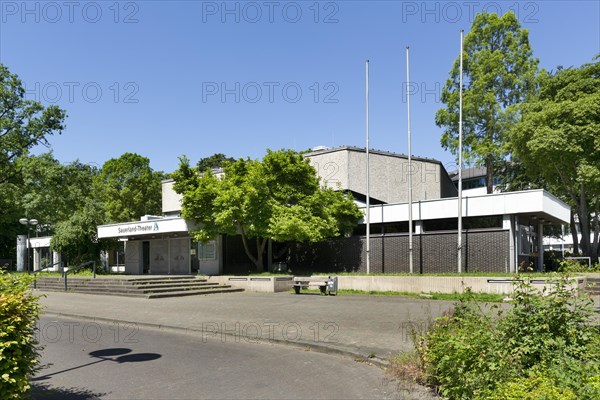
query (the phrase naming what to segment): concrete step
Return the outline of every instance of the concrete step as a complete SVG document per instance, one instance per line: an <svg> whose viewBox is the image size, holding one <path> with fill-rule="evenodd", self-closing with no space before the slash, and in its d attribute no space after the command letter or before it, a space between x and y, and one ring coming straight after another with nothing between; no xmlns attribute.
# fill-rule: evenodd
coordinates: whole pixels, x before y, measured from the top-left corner
<svg viewBox="0 0 600 400"><path fill-rule="evenodd" d="M128 285L126 286L142 290L149 289L168 287L176 287L199 286L209 286L218 285L218 283L212 282L208 282L204 280L202 281L181 282L171 283L162 283L154 284L156 283L151 283L140 285Z"/></svg>
<svg viewBox="0 0 600 400"><path fill-rule="evenodd" d="M147 298L151 299L169 297L177 297L195 295L204 295L222 293L229 293L240 292L244 291L244 289L228 287L225 285L214 289L209 289L198 291L194 290L186 291L175 292L165 293L158 293L148 294Z"/></svg>
<svg viewBox="0 0 600 400"><path fill-rule="evenodd" d="M146 292L153 291L160 291L164 289L175 290L179 288L186 290L190 288L198 288L218 286L220 284L214 282L197 281L199 282L178 282L170 284L155 284L137 285L115 284L104 282L75 282L77 283L68 282L68 287L72 289L77 289L81 288L82 290L95 289L109 291L134 290L132 291L138 290ZM39 288L64 288L64 282L38 282L36 286Z"/></svg>
<svg viewBox="0 0 600 400"><path fill-rule="evenodd" d="M108 295L128 297L138 297L152 299L160 298L177 297L196 295L204 295L222 293L231 293L244 291L244 289L237 288L233 288L227 285L226 285L200 290L188 290L167 292L149 293L140 293L139 291L131 292L110 292L94 290L79 291L71 290L67 292L100 295ZM44 291L57 292L63 292L63 290L53 289L37 289L37 291L44 292Z"/></svg>
<svg viewBox="0 0 600 400"><path fill-rule="evenodd" d="M587 293L592 294L600 294L600 278L587 278L586 283L587 283L585 289Z"/></svg>
<svg viewBox="0 0 600 400"><path fill-rule="evenodd" d="M68 277L68 292L89 294L152 298L159 298L220 293L239 292L244 290L233 288L229 285L222 285L217 283L209 282L204 279L194 276L174 276L170 277L159 276L155 277L122 277L116 278ZM64 280L60 277L38 277L36 286L38 291L64 291Z"/></svg>
<svg viewBox="0 0 600 400"><path fill-rule="evenodd" d="M173 280L160 280L144 281L140 282L136 281L129 281L122 283L132 286L138 286L157 285L162 284L169 285L186 284L200 282L207 282L207 279L193 278L184 280L183 279Z"/></svg>
<svg viewBox="0 0 600 400"><path fill-rule="evenodd" d="M68 291L85 292L124 293L156 293L171 292L195 290L204 290L223 286L216 283L202 283L198 284L183 285L171 286L147 287L144 286L140 287L124 285L120 286L84 285L80 285L68 286ZM42 289L64 290L64 284L55 284L47 285L38 285L37 289L44 290Z"/></svg>
<svg viewBox="0 0 600 400"><path fill-rule="evenodd" d="M69 289L67 292L70 293L80 293L84 294L103 295L121 296L126 297L130 297L147 298L146 294L134 292L133 293L117 292L92 291L77 291ZM62 290L56 289L52 289L54 288L49 289L43 288L45 289L36 289L36 291L43 292L64 292L64 287Z"/></svg>
<svg viewBox="0 0 600 400"><path fill-rule="evenodd" d="M156 281L161 280L168 281L191 280L201 279L196 276L184 275L175 275L171 276L146 276L142 277L128 276L121 279L128 282L139 283Z"/></svg>

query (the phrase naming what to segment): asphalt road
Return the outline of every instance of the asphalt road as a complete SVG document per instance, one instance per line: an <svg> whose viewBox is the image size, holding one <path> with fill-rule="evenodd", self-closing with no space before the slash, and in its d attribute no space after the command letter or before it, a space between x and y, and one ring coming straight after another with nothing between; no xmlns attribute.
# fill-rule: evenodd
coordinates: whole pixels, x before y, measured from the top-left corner
<svg viewBox="0 0 600 400"><path fill-rule="evenodd" d="M358 362L346 357L312 352L277 344L253 343L246 337L224 336L204 337L138 327L134 325L101 323L43 316L39 324L39 342L44 347L41 360L42 368L32 380L32 398L69 400L90 399L289 399L307 398L348 399L405 399L422 398L414 394L408 395L378 367Z"/></svg>

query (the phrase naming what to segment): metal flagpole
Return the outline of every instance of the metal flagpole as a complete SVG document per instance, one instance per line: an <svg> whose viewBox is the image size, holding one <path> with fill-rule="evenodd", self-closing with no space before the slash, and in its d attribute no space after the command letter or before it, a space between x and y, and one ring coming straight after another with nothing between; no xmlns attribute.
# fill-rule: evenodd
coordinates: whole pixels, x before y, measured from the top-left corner
<svg viewBox="0 0 600 400"><path fill-rule="evenodd" d="M407 109L408 131L408 173L409 171L408 180L408 203L409 225L408 229L409 231L409 271L412 275L414 271L413 262L413 227L412 204L412 171L411 138L410 107L410 83L409 60L409 48L407 45L406 50L406 60L407 82Z"/></svg>
<svg viewBox="0 0 600 400"><path fill-rule="evenodd" d="M459 124L458 131L459 129L458 158L458 234L457 255L458 273L462 273L462 149L462 140L463 110L462 100L463 84L463 38L464 30L460 30L460 66L459 89Z"/></svg>
<svg viewBox="0 0 600 400"><path fill-rule="evenodd" d="M366 60L366 257L366 266L367 274L370 273L370 173L369 140L369 60Z"/></svg>

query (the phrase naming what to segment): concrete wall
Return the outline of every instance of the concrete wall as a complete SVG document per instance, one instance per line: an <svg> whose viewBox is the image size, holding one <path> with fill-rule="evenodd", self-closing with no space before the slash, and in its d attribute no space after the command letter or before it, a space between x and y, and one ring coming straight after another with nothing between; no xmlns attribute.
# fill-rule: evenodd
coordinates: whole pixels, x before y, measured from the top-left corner
<svg viewBox="0 0 600 400"><path fill-rule="evenodd" d="M242 288L248 291L255 292L265 292L272 293L286 291L290 290L293 282L293 276L226 276L209 276L207 278L208 282L216 282L221 284L230 285L236 288Z"/></svg>
<svg viewBox="0 0 600 400"><path fill-rule="evenodd" d="M174 180L166 180L162 182L162 210L163 214L170 214L179 212L181 209L182 196L178 194L173 190Z"/></svg>
<svg viewBox="0 0 600 400"><path fill-rule="evenodd" d="M501 277L467 277L463 276L453 277L413 276L345 276L338 276L338 289L387 292L386 291L413 293L462 293L468 286L473 292L480 293L505 294L510 295L514 288L511 278ZM293 283L293 276L209 276L207 281L223 284L253 292L266 292L270 293L281 292L290 290ZM545 289L552 289L553 283L541 279L532 281L532 285L540 290ZM584 277L574 278L573 286L584 290L586 282Z"/></svg>
<svg viewBox="0 0 600 400"><path fill-rule="evenodd" d="M338 289L350 289L366 291L392 291L414 293L462 293L468 286L473 292L480 293L487 293L508 294L512 293L514 288L510 278L502 277L445 277L423 276L338 276ZM542 279L532 281L532 285L541 290L544 288L550 289L553 284ZM572 284L582 290L585 288L585 278L578 278Z"/></svg>
<svg viewBox="0 0 600 400"><path fill-rule="evenodd" d="M321 183L331 188L336 189L340 187L346 190L349 186L349 174L348 167L349 161L348 159L349 155L347 151L340 151L338 152L324 153L308 157L310 163L316 170L318 175L321 179Z"/></svg>
<svg viewBox="0 0 600 400"><path fill-rule="evenodd" d="M319 152L309 153L307 157L316 169L318 174L329 187L351 190L366 195L366 151L356 148L338 148ZM408 187L410 171L407 157L390 153L375 152L370 153L370 193L372 198L388 203L408 202ZM456 189L441 164L434 160L428 160L417 158L412 163L412 176L413 200L438 199L444 197L456 196Z"/></svg>

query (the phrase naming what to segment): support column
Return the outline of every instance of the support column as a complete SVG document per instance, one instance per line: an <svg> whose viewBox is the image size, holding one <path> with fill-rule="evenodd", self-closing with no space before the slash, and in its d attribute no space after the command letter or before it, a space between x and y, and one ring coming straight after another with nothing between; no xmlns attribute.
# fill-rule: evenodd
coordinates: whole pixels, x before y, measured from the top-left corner
<svg viewBox="0 0 600 400"><path fill-rule="evenodd" d="M518 273L518 257L520 250L520 233L519 216L515 214L514 219L514 239L515 243L514 248L514 268L513 272Z"/></svg>
<svg viewBox="0 0 600 400"><path fill-rule="evenodd" d="M33 248L32 247L33 257L33 267L32 271L38 271L41 267L41 249L37 247Z"/></svg>
<svg viewBox="0 0 600 400"><path fill-rule="evenodd" d="M515 239L516 237L515 232L515 228L513 223L513 219L511 215L503 215L503 229L508 230L509 232L509 253L508 260L506 268L507 268L507 272L514 272L516 269L516 261L515 254L516 256L515 243Z"/></svg>
<svg viewBox="0 0 600 400"><path fill-rule="evenodd" d="M538 226L538 272L542 272L544 268L544 254L543 239L543 235L544 229L543 231L544 220L540 218Z"/></svg>
<svg viewBox="0 0 600 400"><path fill-rule="evenodd" d="M23 272L26 270L27 248L27 235L18 235L17 238L17 272Z"/></svg>
<svg viewBox="0 0 600 400"><path fill-rule="evenodd" d="M415 234L419 235L422 234L423 230L423 221L419 220L415 221Z"/></svg>
<svg viewBox="0 0 600 400"><path fill-rule="evenodd" d="M61 253L60 253L53 251L52 254L52 262L54 266L52 269L54 271L62 271L62 260Z"/></svg>

